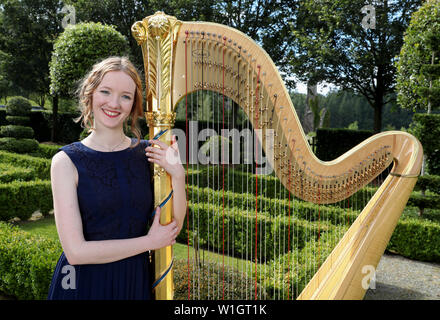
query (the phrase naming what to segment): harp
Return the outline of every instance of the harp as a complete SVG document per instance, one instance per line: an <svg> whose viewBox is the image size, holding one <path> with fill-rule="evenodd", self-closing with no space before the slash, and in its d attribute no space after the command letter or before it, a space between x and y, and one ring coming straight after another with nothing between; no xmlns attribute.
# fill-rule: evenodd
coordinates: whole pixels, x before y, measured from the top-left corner
<svg viewBox="0 0 440 320"><path fill-rule="evenodd" d="M201 207L203 189L198 189L201 180L193 184L189 198L190 213L187 218L188 242L195 253L188 266L188 297L198 298L193 286L202 285L201 275L207 272L196 252L200 248L218 252L222 257L217 263L219 280L211 298L225 298L225 257L245 255L251 272L241 271L242 275L247 275L249 295L240 298L268 298L261 292L273 292L282 285L277 297L285 299L362 299L368 287L364 285L366 265L376 268L419 175L423 155L422 146L416 138L405 132L391 131L374 135L335 160L327 162L321 161L314 155L305 136L285 86L272 60L253 40L235 29L214 23L182 22L161 12L133 24L132 33L142 49L146 84L147 116L151 135L169 142L178 104L187 111L198 93L212 97L212 110L223 109L223 126L217 126L218 131L224 129L224 105L236 103L247 117L248 128L254 133L246 137L265 151L265 157L257 157L253 162L254 168L242 179L241 192L228 196L227 201L251 202L251 206L237 211L225 207L225 195L234 179L229 176L234 168L225 165L231 156L222 156L222 162L204 167L216 188L205 197L214 203ZM353 198L379 177L381 182L369 199L361 201L362 207L346 227L343 234L331 231L332 210L337 210L335 205ZM172 299L174 289L172 276L173 253L170 247L156 251L155 267L156 277L159 282L155 290L156 299ZM171 195L169 178L155 166L154 171L155 201L157 205ZM267 180L278 182L278 192L284 192L279 214L271 215L277 206L267 195ZM191 163L191 135L197 135L198 131L188 132L188 112L186 112L186 147L181 155L187 166ZM312 255L313 267L306 267L314 275L304 276L298 266L308 251ZM296 211L311 204L305 216L314 221L305 228L302 220L294 217ZM168 223L172 216L171 202L162 209L161 223ZM243 191L243 184L250 182L254 196L250 199ZM262 161L274 171L271 176L262 171ZM234 291L230 286L243 281L238 277L230 282L226 291ZM352 207L347 203L344 208L349 218ZM220 149L219 145L212 144L210 152ZM245 229L248 234L244 235L244 211L247 216ZM225 187L225 169L228 174L228 185ZM198 119L198 113L193 110L194 120ZM193 164L191 178L197 171Z"/></svg>

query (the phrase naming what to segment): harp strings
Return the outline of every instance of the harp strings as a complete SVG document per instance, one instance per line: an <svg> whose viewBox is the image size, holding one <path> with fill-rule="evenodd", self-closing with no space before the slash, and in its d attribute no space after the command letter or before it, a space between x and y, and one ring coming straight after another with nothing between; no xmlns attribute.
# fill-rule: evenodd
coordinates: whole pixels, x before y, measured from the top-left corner
<svg viewBox="0 0 440 320"><path fill-rule="evenodd" d="M355 187L352 177L356 168L366 167L364 163L347 172L338 180L334 177L318 175L300 154L305 151L295 145L292 129L282 132L285 127L287 106L277 105L276 95L263 70L258 74L257 61L242 48L221 36L191 32L187 39L187 56L190 72L186 76L190 84L190 118L195 121L206 120L208 131L219 133L227 126L230 130L237 127L237 114L234 109L226 111L235 102L239 103L247 117L240 127L247 131L258 129L274 129L274 143L271 149L274 156L274 166L282 169L283 175L274 183L270 176L253 175L254 171L263 164L258 157L254 164L241 163L249 151L246 143L240 144L241 157L239 166L212 163L217 146L227 147L222 142L228 141L231 136L222 136L217 140L208 134L208 163L192 165L192 170L205 173L208 187L217 192L207 192L207 208L212 209L206 216L207 221L201 221L200 205L192 213L191 235L193 248L191 284L191 298L202 299L201 285L207 286L208 299L264 299L265 290L262 281L271 282L275 290L271 295L277 299L292 299L298 296L328 254L328 246L333 246L338 242L347 226L353 222L353 213L363 206L372 195L371 189L365 188L345 200L333 205L304 206L304 201L299 199L283 186L280 180L285 179L291 190L298 187L301 199L314 197L317 203L333 193L338 183L346 186L347 196ZM189 182L194 186L200 186L199 176L192 174ZM191 203L203 204L199 195L192 191ZM299 255L300 251L316 256L306 261ZM275 228L274 239L268 242L265 235L271 232L270 228ZM302 263L309 272L309 276L299 274ZM239 296L234 295L234 286L244 287ZM267 143L266 131L262 130L261 144ZM235 198L239 194L243 194L243 201L238 206ZM200 225L206 223L206 235L200 234ZM267 198L287 200L287 205L280 201L269 202ZM250 202L247 194L255 194L255 203ZM344 225L329 232L329 225ZM345 209L345 216L336 212L338 207ZM215 278L215 282L201 283L207 278ZM305 220L311 222L304 227L300 224ZM229 159L224 159L223 151L220 158L230 163L230 150ZM241 169L243 174L237 176L237 168ZM318 190L316 194L311 196L312 189ZM263 217L270 217L274 224L268 224L269 219ZM245 250L235 251L241 245ZM244 134L239 141L247 139ZM267 258L270 250L272 259ZM373 155L369 161L380 155ZM254 144L254 153L258 151ZM210 254L216 253L216 259Z"/></svg>

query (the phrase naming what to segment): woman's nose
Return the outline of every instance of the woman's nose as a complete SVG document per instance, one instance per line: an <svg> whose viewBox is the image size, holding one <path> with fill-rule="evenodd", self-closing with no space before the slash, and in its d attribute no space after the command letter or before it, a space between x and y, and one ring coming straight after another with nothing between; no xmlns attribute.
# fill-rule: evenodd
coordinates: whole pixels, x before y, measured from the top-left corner
<svg viewBox="0 0 440 320"><path fill-rule="evenodd" d="M117 95L113 94L109 97L109 99L107 103L108 106L112 108L118 108L119 106L119 97Z"/></svg>

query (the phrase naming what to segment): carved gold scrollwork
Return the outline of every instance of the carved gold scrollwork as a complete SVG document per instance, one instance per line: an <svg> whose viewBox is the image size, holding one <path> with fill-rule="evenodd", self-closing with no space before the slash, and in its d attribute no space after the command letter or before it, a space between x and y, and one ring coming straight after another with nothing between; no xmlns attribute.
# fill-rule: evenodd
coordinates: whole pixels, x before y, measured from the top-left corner
<svg viewBox="0 0 440 320"><path fill-rule="evenodd" d="M165 127L174 126L176 115L176 113L166 113L154 111L150 112L146 112L145 114L147 122L150 128L151 127L161 127L161 126Z"/></svg>

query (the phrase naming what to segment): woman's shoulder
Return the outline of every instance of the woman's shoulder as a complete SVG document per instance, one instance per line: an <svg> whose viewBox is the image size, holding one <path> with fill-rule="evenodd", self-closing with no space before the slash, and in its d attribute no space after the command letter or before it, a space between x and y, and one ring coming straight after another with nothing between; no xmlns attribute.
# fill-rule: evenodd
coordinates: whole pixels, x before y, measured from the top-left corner
<svg viewBox="0 0 440 320"><path fill-rule="evenodd" d="M79 150L79 145L78 147L79 142L76 142L60 147L57 152L52 158L52 166L63 166L67 165L70 166L74 165L72 158L75 153L76 150Z"/></svg>

